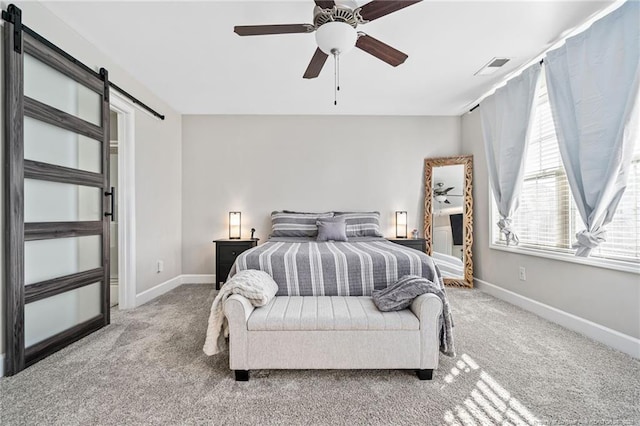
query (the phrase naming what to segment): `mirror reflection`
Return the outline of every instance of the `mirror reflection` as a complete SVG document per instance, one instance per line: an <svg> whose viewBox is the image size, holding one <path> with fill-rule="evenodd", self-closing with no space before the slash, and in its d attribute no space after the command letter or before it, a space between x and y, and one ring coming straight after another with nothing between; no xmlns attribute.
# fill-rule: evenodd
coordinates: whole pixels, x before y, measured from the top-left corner
<svg viewBox="0 0 640 426"><path fill-rule="evenodd" d="M464 164L433 167L432 174L432 225L433 251L432 255L437 262L444 278L464 279L464 237L463 233L464 203Z"/></svg>

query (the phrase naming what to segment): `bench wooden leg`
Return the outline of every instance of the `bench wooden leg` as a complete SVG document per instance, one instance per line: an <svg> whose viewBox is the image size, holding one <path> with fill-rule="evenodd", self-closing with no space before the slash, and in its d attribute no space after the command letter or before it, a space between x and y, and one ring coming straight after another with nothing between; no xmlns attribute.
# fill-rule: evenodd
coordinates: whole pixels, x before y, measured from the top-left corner
<svg viewBox="0 0 640 426"><path fill-rule="evenodd" d="M433 374L433 369L418 369L420 370L416 370L417 377L421 380L432 380Z"/></svg>
<svg viewBox="0 0 640 426"><path fill-rule="evenodd" d="M238 381L249 381L249 376L250 378L249 371L250 370L234 370L235 374L235 380Z"/></svg>

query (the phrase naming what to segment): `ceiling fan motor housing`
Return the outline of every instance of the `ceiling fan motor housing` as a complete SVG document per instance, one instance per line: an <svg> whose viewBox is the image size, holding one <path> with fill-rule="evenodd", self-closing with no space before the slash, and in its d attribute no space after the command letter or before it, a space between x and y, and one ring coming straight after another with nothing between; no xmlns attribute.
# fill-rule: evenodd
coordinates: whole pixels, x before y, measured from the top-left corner
<svg viewBox="0 0 640 426"><path fill-rule="evenodd" d="M351 9L338 6L335 6L331 9L324 9L318 6L314 7L314 24L316 28L320 28L323 25L329 22L343 22L348 24L355 28L359 25L367 22L361 17L360 12L361 8Z"/></svg>

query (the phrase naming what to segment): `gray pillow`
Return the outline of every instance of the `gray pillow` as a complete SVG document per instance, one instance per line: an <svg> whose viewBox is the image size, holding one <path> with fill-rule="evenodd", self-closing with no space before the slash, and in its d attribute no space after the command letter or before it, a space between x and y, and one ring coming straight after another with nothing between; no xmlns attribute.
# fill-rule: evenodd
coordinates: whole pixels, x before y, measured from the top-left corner
<svg viewBox="0 0 640 426"><path fill-rule="evenodd" d="M318 232L317 241L321 242L330 240L335 241L347 241L346 228L346 224L344 220L336 220L332 218L325 219L321 219L316 221Z"/></svg>
<svg viewBox="0 0 640 426"><path fill-rule="evenodd" d="M405 275L389 287L379 290L372 291L372 299L380 311L395 311L407 308L413 301L416 297L429 291L433 284L431 281L425 278L413 275Z"/></svg>
<svg viewBox="0 0 640 426"><path fill-rule="evenodd" d="M288 213L275 211L271 213L272 227L271 237L316 237L318 230L316 225L316 221L321 218L325 218L332 217L334 213Z"/></svg>
<svg viewBox="0 0 640 426"><path fill-rule="evenodd" d="M379 221L380 213L376 211L370 212L334 212L334 217L339 218L344 218L346 222L347 233L347 237L382 237Z"/></svg>

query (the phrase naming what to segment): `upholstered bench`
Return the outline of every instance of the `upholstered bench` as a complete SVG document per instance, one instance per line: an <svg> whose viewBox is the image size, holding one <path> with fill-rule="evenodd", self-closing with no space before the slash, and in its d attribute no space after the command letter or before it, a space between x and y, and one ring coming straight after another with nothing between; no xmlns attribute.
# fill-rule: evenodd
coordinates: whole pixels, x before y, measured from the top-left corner
<svg viewBox="0 0 640 426"><path fill-rule="evenodd" d="M439 317L442 311L442 301L434 294L424 294L415 299L409 309L393 312L380 312L370 297L344 296L279 296L263 307L256 308L245 298L239 295L232 295L225 302L224 311L229 323L230 341L230 368L235 371L236 381L248 381L250 369L415 369L420 380L429 380L438 365L439 355Z"/></svg>

